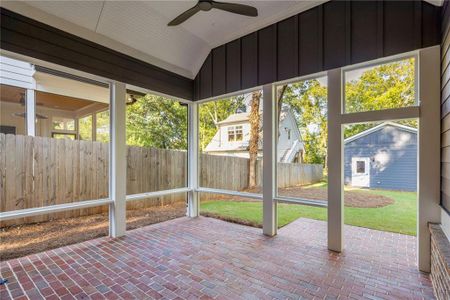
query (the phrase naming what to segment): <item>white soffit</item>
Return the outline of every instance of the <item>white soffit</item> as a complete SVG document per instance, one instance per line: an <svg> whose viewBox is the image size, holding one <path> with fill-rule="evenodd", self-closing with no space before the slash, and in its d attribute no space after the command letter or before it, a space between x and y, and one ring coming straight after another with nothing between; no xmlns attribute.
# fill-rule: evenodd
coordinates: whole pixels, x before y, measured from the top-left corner
<svg viewBox="0 0 450 300"><path fill-rule="evenodd" d="M34 79L36 80L36 90L44 92L76 98L94 101L109 104L110 100L110 95L109 88L102 87L86 83L49 74L40 72L36 72L34 75Z"/></svg>
<svg viewBox="0 0 450 300"><path fill-rule="evenodd" d="M208 12L200 12L179 26L168 27L167 23L184 11L195 5L197 1L193 0L161 1L93 1L2 1L1 5L16 12L79 36L160 67L190 78L194 77L211 49L239 37L318 5L327 1L309 0L286 1L282 0L230 1L254 6L258 8L259 16L255 18L247 17L213 9Z"/></svg>

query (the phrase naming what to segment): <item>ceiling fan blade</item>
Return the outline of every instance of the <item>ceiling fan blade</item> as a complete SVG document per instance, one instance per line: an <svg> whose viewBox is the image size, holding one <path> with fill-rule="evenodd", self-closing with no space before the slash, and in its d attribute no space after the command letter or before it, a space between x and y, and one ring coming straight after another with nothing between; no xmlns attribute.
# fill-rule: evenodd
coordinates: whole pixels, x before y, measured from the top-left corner
<svg viewBox="0 0 450 300"><path fill-rule="evenodd" d="M174 26L178 25L182 23L191 17L195 14L200 11L200 8L198 4L184 12L168 23L168 26Z"/></svg>
<svg viewBox="0 0 450 300"><path fill-rule="evenodd" d="M232 3L227 3L212 1L212 8L214 8L226 11L233 13L240 14L242 15L255 17L258 16L258 10L254 7L242 4Z"/></svg>

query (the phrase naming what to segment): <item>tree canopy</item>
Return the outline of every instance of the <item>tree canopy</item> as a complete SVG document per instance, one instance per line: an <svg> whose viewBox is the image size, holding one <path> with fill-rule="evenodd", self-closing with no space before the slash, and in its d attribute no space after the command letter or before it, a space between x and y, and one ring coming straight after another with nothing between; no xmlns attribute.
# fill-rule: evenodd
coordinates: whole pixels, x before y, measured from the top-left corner
<svg viewBox="0 0 450 300"><path fill-rule="evenodd" d="M131 145L147 147L152 147L164 149L174 149L187 150L187 123L188 113L187 106L182 104L178 101L174 101L158 95L148 94L138 98L136 102L127 106L126 117L126 135L127 144Z"/></svg>
<svg viewBox="0 0 450 300"><path fill-rule="evenodd" d="M358 70L359 74L354 74L345 83L345 108L347 113L397 108L415 105L415 89L414 58L404 60L378 66L364 70ZM288 105L293 111L305 145L304 159L306 163L317 163L326 164L327 130L327 87L314 79L291 84L287 86L282 98L282 105ZM358 124L346 126L344 133L345 138L352 136L376 125L372 123ZM414 120L398 121L407 126L417 127L417 122Z"/></svg>
<svg viewBox="0 0 450 300"><path fill-rule="evenodd" d="M411 58L374 67L346 73L347 79L345 86L345 106L346 112L358 112L403 107L414 105L415 101L415 78L414 69L415 60ZM127 144L132 145L170 149L187 149L187 122L188 114L187 107L179 102L160 96L148 94L138 98L137 102L127 106ZM326 164L327 142L327 88L322 79L312 79L286 85L282 97L282 105L287 106L293 111L305 145L304 159L306 163L315 163ZM217 123L225 119L232 114L245 111L246 107L250 100L252 94L246 94L221 100L208 102L199 105L199 127L200 149L205 149L217 131L218 127ZM357 124L347 126L344 133L346 138L376 125L377 124ZM414 120L398 121L406 125L416 127L418 123Z"/></svg>
<svg viewBox="0 0 450 300"><path fill-rule="evenodd" d="M415 104L415 60L413 58L403 60L381 65L364 71L359 78L347 81L345 85L345 111L349 113L406 107L411 106ZM344 134L346 138L372 127L377 124L354 124L356 125L347 126ZM398 123L417 128L417 120L403 120Z"/></svg>

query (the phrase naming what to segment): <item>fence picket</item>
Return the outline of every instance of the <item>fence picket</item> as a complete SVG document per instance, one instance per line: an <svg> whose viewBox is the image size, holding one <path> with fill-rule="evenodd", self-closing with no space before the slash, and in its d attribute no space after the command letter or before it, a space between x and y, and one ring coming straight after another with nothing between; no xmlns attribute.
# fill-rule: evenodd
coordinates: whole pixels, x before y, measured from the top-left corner
<svg viewBox="0 0 450 300"><path fill-rule="evenodd" d="M50 138L0 134L0 211L7 211L104 198L109 196L109 145L105 143L86 141L59 140ZM127 150L127 195L184 187L187 183L187 151L129 146ZM202 153L200 157L199 176L201 186L205 187L240 191L248 187L248 159L239 157L209 155ZM316 165L278 163L278 179L279 187L302 185L319 181L322 177L322 166ZM0 226L44 221L51 219L93 214L107 211L107 206L85 209L4 222ZM127 209L138 209L160 205L165 205L186 200L186 194L178 194L127 203ZM263 162L258 160L256 176L257 183L261 184ZM215 195L201 195L202 201L218 197Z"/></svg>

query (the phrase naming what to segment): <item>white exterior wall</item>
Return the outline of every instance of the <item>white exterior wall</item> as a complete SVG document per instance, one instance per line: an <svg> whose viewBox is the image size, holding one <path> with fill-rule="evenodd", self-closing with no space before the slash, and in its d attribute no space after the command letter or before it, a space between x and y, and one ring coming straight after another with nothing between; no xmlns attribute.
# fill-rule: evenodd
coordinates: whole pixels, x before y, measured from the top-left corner
<svg viewBox="0 0 450 300"><path fill-rule="evenodd" d="M20 104L8 102L0 101L0 115L1 125L10 126L14 126L16 129L16 134L21 135L26 135L26 119L18 116L13 115L16 113L24 113L26 108Z"/></svg>
<svg viewBox="0 0 450 300"><path fill-rule="evenodd" d="M221 125L219 129L219 134L218 136L219 140L219 144L222 149L223 146L223 150L230 149L235 149L243 145L247 146L250 138L250 125L251 124L243 122L245 123L236 123L228 125ZM230 127L234 127L237 126L242 126L243 134L243 140L241 141L228 141L228 128Z"/></svg>
<svg viewBox="0 0 450 300"><path fill-rule="evenodd" d="M35 82L33 76L34 72L34 67L29 63L5 57L0 55L0 84L10 85L27 89L35 89Z"/></svg>
<svg viewBox="0 0 450 300"><path fill-rule="evenodd" d="M238 122L220 125L219 129L216 133L212 140L205 150L208 154L240 157L245 158L250 158L247 149L250 138L250 125L248 121L244 121L242 122ZM280 161L286 152L291 149L296 141L301 141L300 133L296 127L297 126L291 114L287 114L282 120L279 127L279 134L277 146L278 147L277 156L277 161ZM228 128L242 125L243 137L243 141L228 141ZM262 140L260 140L260 148L259 157L262 157ZM297 152L304 147L302 143L301 143L296 147L300 148L294 152ZM285 128L288 128L291 132L290 140L288 132Z"/></svg>

